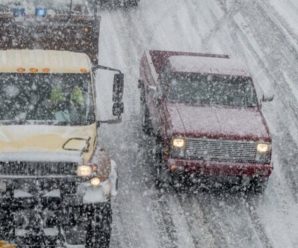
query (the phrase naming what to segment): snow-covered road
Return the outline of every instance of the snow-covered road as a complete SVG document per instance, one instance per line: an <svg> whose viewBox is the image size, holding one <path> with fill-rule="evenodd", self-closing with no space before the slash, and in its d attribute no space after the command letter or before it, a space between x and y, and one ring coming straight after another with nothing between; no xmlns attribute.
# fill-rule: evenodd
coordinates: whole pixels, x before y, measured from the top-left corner
<svg viewBox="0 0 298 248"><path fill-rule="evenodd" d="M121 10L109 11L101 11L102 19L100 43L100 59L102 63L123 69L125 76L125 115L122 124L102 127L103 139L119 165L119 193L113 204L113 233L111 248L156 248L239 247L298 247L298 88L298 33L297 29L298 17L298 9L295 0L278 1L274 0L141 0L139 8L126 11ZM275 96L274 102L263 105L263 112L268 121L273 137L273 151L274 171L266 191L263 195L249 195L226 192L221 194L200 191L196 192L170 192L162 193L153 188L152 159L153 140L142 136L139 109L139 94L137 86L140 57L145 49L160 49L225 53L240 58L246 63L259 87L259 96L264 92L272 92Z"/></svg>

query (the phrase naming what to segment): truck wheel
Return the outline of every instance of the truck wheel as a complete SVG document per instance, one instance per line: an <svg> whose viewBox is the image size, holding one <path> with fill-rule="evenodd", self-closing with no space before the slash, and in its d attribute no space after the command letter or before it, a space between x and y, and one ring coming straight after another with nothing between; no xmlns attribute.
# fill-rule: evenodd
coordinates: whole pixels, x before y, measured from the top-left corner
<svg viewBox="0 0 298 248"><path fill-rule="evenodd" d="M86 248L109 248L110 242L111 231L112 217L112 213L111 204L107 202L107 206L103 209L94 207L90 212L90 217L88 220L88 224L86 238Z"/></svg>
<svg viewBox="0 0 298 248"><path fill-rule="evenodd" d="M6 210L2 210L1 208L0 213L0 240L10 240L14 237L12 237L13 233L13 216L11 212L12 211Z"/></svg>
<svg viewBox="0 0 298 248"><path fill-rule="evenodd" d="M150 114L148 108L145 103L140 105L143 105L141 106L142 110L142 129L145 134L149 136L153 136L154 132L153 131L152 124L150 118Z"/></svg>
<svg viewBox="0 0 298 248"><path fill-rule="evenodd" d="M171 184L170 175L168 175L168 172L164 169L166 168L162 168L162 165L158 164L157 163L155 170L156 170L155 187L158 189L163 189L163 190L167 189L170 185Z"/></svg>

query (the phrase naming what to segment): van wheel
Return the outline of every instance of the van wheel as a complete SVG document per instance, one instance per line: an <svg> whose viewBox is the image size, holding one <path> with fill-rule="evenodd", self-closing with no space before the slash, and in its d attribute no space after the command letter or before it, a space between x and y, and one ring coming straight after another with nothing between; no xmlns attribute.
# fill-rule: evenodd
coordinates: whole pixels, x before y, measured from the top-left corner
<svg viewBox="0 0 298 248"><path fill-rule="evenodd" d="M126 8L130 7L134 7L138 6L138 0L127 0L124 4L124 5Z"/></svg>
<svg viewBox="0 0 298 248"><path fill-rule="evenodd" d="M138 5L138 0L131 0L130 2L130 6L135 7L139 6Z"/></svg>
<svg viewBox="0 0 298 248"><path fill-rule="evenodd" d="M163 162L162 155L162 143L159 137L156 138L154 157L154 163L155 181L155 185L157 189L167 189L169 186L171 181L170 178L171 178L168 171L166 169Z"/></svg>
<svg viewBox="0 0 298 248"><path fill-rule="evenodd" d="M250 191L254 193L263 193L265 190L268 184L268 178L264 178L256 177L257 178L253 178L250 182L250 184L249 191Z"/></svg>
<svg viewBox="0 0 298 248"><path fill-rule="evenodd" d="M142 129L145 134L149 136L153 136L154 132L153 133L152 123L150 119L150 114L148 108L144 102L142 105L141 103L142 113Z"/></svg>

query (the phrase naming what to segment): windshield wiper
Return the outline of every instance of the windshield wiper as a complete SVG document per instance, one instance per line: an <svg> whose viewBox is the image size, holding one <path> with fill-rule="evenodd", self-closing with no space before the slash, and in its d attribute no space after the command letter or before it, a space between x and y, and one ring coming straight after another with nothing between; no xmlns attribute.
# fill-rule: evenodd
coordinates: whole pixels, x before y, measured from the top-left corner
<svg viewBox="0 0 298 248"><path fill-rule="evenodd" d="M0 120L0 124L8 125L12 124L21 125L26 123L26 120Z"/></svg>

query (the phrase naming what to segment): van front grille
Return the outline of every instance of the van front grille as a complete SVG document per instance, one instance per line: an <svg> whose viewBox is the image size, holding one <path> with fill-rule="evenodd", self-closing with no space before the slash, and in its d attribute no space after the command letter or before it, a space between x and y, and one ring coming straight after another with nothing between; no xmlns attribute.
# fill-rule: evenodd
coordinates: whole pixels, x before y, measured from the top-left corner
<svg viewBox="0 0 298 248"><path fill-rule="evenodd" d="M186 138L186 144L185 151L183 152L177 150L172 152L172 156L181 158L198 160L213 161L224 162L247 163L255 163L257 150L256 149L256 141L243 141L225 140L217 139L195 138Z"/></svg>

